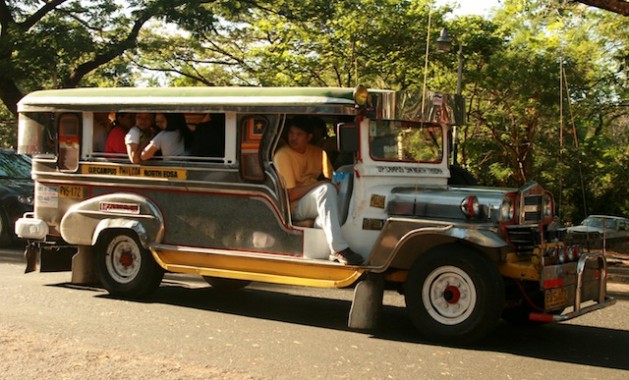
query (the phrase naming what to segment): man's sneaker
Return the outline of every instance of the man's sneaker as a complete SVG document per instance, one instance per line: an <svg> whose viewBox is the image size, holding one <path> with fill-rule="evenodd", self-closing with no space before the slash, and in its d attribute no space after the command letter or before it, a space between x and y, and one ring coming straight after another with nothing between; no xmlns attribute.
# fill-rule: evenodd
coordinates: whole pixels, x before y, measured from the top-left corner
<svg viewBox="0 0 629 380"><path fill-rule="evenodd" d="M332 261L339 262L345 265L360 265L363 261L362 256L352 251L352 250L348 248L342 251L329 254L329 260Z"/></svg>

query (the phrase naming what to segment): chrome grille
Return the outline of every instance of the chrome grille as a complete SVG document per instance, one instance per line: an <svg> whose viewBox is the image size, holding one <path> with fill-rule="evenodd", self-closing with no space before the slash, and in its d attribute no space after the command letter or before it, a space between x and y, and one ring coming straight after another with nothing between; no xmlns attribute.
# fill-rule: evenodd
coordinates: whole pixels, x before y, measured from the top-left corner
<svg viewBox="0 0 629 380"><path fill-rule="evenodd" d="M516 249L516 254L532 254L535 247L540 244L541 235L540 234L537 227L518 225L514 225L512 226L507 226L506 230L510 241Z"/></svg>
<svg viewBox="0 0 629 380"><path fill-rule="evenodd" d="M524 197L523 218L523 222L528 224L532 223L536 223L540 221L542 216L542 195L530 195Z"/></svg>

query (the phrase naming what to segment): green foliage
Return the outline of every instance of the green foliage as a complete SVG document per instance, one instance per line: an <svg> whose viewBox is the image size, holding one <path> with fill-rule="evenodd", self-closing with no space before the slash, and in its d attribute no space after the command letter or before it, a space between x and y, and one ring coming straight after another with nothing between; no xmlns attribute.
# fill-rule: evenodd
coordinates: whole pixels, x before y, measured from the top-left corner
<svg viewBox="0 0 629 380"><path fill-rule="evenodd" d="M6 148L10 148L15 149L17 146L17 120L13 114L5 107L2 105L0 105L0 147Z"/></svg>
<svg viewBox="0 0 629 380"><path fill-rule="evenodd" d="M46 2L31 0L0 0L8 11L0 14L0 97L7 108L0 113L0 137L3 146L15 146L15 105L24 93L41 88L85 86L132 86L136 85L215 86L239 85L290 86L353 86L359 83L374 87L421 90L426 73L428 89L454 92L457 84L458 48L462 47L462 90L467 102L467 123L459 128L459 162L472 171L483 185L518 186L531 179L536 180L554 192L563 220L577 222L589 213L628 214L629 114L627 109L629 60L629 18L566 1L529 0L507 0L491 20L475 16L445 19L449 7L436 7L431 0L282 0L242 1L126 0L61 0ZM452 54L436 52L434 40L445 25L455 40ZM429 13L431 20L428 72L424 72Z"/></svg>

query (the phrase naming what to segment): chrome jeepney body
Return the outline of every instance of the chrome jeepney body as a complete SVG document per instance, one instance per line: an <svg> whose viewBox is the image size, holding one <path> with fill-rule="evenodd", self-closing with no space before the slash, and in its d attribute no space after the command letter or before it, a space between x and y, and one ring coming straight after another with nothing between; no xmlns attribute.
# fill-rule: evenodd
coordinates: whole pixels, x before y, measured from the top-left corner
<svg viewBox="0 0 629 380"><path fill-rule="evenodd" d="M256 281L322 287L346 287L358 282L390 281L406 294L411 316L419 330L427 336L446 340L471 341L487 333L491 325L481 319L511 318L514 310L525 312L527 318L542 321L566 319L614 303L605 295L606 259L584 254L576 247L567 247L547 230L553 216L552 196L534 182L517 189L495 189L449 184L448 137L457 102L432 92L426 101L383 90L369 90L364 104L356 104L354 88L170 88L166 89L83 89L44 91L30 94L20 102L19 151L32 155L35 186L35 209L16 224L17 235L30 240L29 250L40 254L56 247L77 247L80 255L91 257L108 291L123 296L141 296L159 285L161 270L202 275L215 287L220 279L241 282ZM336 165L342 231L352 249L365 258L364 266L346 266L328 261L328 249L322 229L294 225L282 179L272 163L273 154L281 143L287 119L297 115L316 117L335 127L340 147L352 153L351 160ZM209 113L222 121L210 139L221 142L222 148L207 155L167 157L131 165L125 155L106 154L98 146L104 116L117 112L184 112L191 125ZM354 302L356 308L380 294L357 289ZM456 289L448 285L451 277L465 284ZM538 304L525 305L530 296L543 298ZM147 259L158 267L145 269ZM473 293L473 302L464 298ZM428 277L437 285L425 283Z"/></svg>

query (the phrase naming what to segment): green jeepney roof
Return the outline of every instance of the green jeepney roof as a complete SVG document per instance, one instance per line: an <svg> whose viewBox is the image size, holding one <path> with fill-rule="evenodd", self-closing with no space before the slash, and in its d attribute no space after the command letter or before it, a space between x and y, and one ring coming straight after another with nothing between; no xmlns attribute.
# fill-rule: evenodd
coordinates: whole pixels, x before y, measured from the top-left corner
<svg viewBox="0 0 629 380"><path fill-rule="evenodd" d="M18 104L19 111L33 111L47 109L85 109L89 107L97 109L109 106L115 108L159 108L165 106L197 107L202 106L246 107L259 106L303 106L324 105L353 106L353 88L277 87L171 87L169 88L90 88L47 90L33 92L24 97Z"/></svg>

